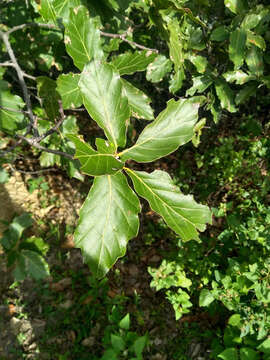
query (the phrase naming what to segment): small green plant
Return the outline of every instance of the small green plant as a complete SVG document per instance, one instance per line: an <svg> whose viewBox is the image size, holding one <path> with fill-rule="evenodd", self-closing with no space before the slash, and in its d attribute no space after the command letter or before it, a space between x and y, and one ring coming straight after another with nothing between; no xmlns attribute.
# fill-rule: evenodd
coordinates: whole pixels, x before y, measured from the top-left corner
<svg viewBox="0 0 270 360"><path fill-rule="evenodd" d="M133 360L143 360L142 353L148 342L148 335L139 336L136 332L130 331L130 315L126 314L117 324L114 324L114 331L112 331L112 327L110 325L105 332L104 341L104 345L106 349L101 359L102 360L118 360L122 359ZM112 325L115 321L115 317L113 314L117 308L113 308L112 311L111 319Z"/></svg>
<svg viewBox="0 0 270 360"><path fill-rule="evenodd" d="M8 266L13 272L15 281L21 281L28 277L31 277L37 280L42 279L49 276L49 268L44 258L44 256L48 250L48 247L41 238L33 236L30 237L24 236L24 231L32 226L33 222L32 217L27 213L22 214L22 215L15 217L9 225L7 230L4 232L3 236L0 240L0 244L4 250L7 257Z"/></svg>
<svg viewBox="0 0 270 360"><path fill-rule="evenodd" d="M192 307L192 303L189 301L190 297L188 293L180 288L186 288L188 291L192 283L186 276L185 272L182 265L174 261L163 260L161 264L157 269L153 268L149 268L148 270L153 279L151 282L151 287L153 287L158 291L162 289L166 289L166 295L167 298L174 308L176 320L180 319L182 315L189 312L189 308ZM178 290L167 290L171 288L175 288Z"/></svg>

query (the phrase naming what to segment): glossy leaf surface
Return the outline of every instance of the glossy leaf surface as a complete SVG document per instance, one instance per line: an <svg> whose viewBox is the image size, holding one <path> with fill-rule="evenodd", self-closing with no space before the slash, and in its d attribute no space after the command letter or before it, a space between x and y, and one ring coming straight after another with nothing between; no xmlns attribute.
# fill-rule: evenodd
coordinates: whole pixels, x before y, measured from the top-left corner
<svg viewBox="0 0 270 360"><path fill-rule="evenodd" d="M162 55L158 55L152 63L148 65L146 77L148 81L150 81L154 83L160 82L167 73L171 71L172 65L172 63L166 56Z"/></svg>
<svg viewBox="0 0 270 360"><path fill-rule="evenodd" d="M80 217L78 226L75 233L75 240L76 246L82 249L85 262L89 265L93 274L99 278L104 276L118 258L125 254L127 241L137 235L139 224L138 213L140 210L140 206L138 198L128 184L126 178L121 172L113 176L102 176L95 179L91 189L83 206L80 211Z"/></svg>
<svg viewBox="0 0 270 360"><path fill-rule="evenodd" d="M81 171L85 174L92 176L98 176L108 174L114 174L123 168L124 164L119 160L115 158L112 154L104 153L99 153L93 149L90 145L80 140L77 136L69 134L67 137L69 139L75 144L76 148L75 158L79 160L81 164Z"/></svg>
<svg viewBox="0 0 270 360"><path fill-rule="evenodd" d="M9 90L8 83L5 81L0 80L0 105L4 108L0 110L0 129L8 132L12 132L17 129L19 125L23 122L24 118L24 114L19 112L24 106L24 103L20 97L16 95L11 94ZM6 109L12 109L11 111Z"/></svg>
<svg viewBox="0 0 270 360"><path fill-rule="evenodd" d="M167 103L167 107L164 111L160 113L156 120L147 126L140 135L135 145L130 148L123 151L120 155L122 160L132 159L139 162L150 162L167 155L176 150L180 146L191 140L193 133L193 128L198 118L198 109L200 105L201 97L196 97L189 99L176 101L172 99Z"/></svg>
<svg viewBox="0 0 270 360"><path fill-rule="evenodd" d="M61 96L63 108L65 109L72 108L76 108L81 106L82 104L82 97L79 89L78 84L80 78L79 74L68 73L70 74L63 74L58 77L57 82L57 90Z"/></svg>
<svg viewBox="0 0 270 360"><path fill-rule="evenodd" d="M122 79L123 91L123 95L127 97L128 98L128 102L131 110L132 116L133 116L137 118L142 118L146 120L152 120L154 117L153 110L150 105L151 100L150 99L146 94L131 84L131 83L126 80Z"/></svg>
<svg viewBox="0 0 270 360"><path fill-rule="evenodd" d="M192 239L199 240L198 231L204 231L206 227L205 223L211 223L211 213L208 207L200 204L196 203L192 196L182 194L177 186L173 182L168 173L158 170L151 173L130 170L131 169L125 169L132 180L137 193L148 201L152 209L160 215L162 216L167 225L173 229L176 233L180 235L183 241L187 241Z"/></svg>
<svg viewBox="0 0 270 360"><path fill-rule="evenodd" d="M112 61L112 65L115 66L118 71L120 75L128 74L132 74L139 71L143 71L146 70L147 66L154 60L157 55L154 53L150 51L143 51L141 52L138 51L134 52L127 52L118 56Z"/></svg>
<svg viewBox="0 0 270 360"><path fill-rule="evenodd" d="M127 98L122 95L122 83L119 75L111 65L99 62L100 61L93 61L85 66L79 82L79 87L83 96L84 105L90 115L98 124L104 130L107 137L116 147L120 146L124 147L126 140L126 128L130 115L130 111Z"/></svg>
<svg viewBox="0 0 270 360"><path fill-rule="evenodd" d="M98 59L102 58L103 54L100 42L100 33L95 24L94 20L89 17L87 9L83 6L74 8L70 12L70 16L68 21L65 27L65 39L66 49L68 53L72 58L76 66L81 70L82 70L85 64L86 64L94 58Z"/></svg>
<svg viewBox="0 0 270 360"><path fill-rule="evenodd" d="M229 56L232 62L234 63L235 69L237 69L243 64L246 46L246 42L247 36L246 31L242 29L237 29L231 33L230 37L229 52Z"/></svg>
<svg viewBox="0 0 270 360"><path fill-rule="evenodd" d="M217 95L220 101L221 106L222 108L227 110L230 112L236 112L237 110L234 103L234 94L229 85L224 81L220 79L218 80L216 80L215 85Z"/></svg>

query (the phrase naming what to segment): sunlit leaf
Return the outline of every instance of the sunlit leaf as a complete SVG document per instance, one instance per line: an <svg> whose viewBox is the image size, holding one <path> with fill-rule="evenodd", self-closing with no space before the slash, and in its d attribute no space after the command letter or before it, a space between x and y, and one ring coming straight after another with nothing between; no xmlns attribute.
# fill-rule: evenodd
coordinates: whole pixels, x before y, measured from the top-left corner
<svg viewBox="0 0 270 360"><path fill-rule="evenodd" d="M191 140L193 133L193 128L198 118L198 110L200 105L201 99L199 96L185 100L180 100L176 101L172 99L168 102L165 110L161 112L157 118L142 131L135 145L119 154L123 160L132 159L139 162L150 162L167 155L175 150L180 146Z"/></svg>
<svg viewBox="0 0 270 360"><path fill-rule="evenodd" d="M99 153L93 149L90 145L81 140L75 135L70 134L65 136L69 139L75 144L76 148L75 158L79 160L81 164L81 171L85 174L92 176L98 176L107 174L109 175L114 174L124 167L124 163L123 163L111 154L107 153Z"/></svg>
<svg viewBox="0 0 270 360"><path fill-rule="evenodd" d="M234 103L234 93L226 82L220 79L218 80L216 80L215 85L217 95L220 101L221 106L222 108L227 110L230 112L236 112L237 110Z"/></svg>
<svg viewBox="0 0 270 360"><path fill-rule="evenodd" d="M224 3L227 8L230 9L231 12L235 14L243 13L246 9L243 0L224 0Z"/></svg>
<svg viewBox="0 0 270 360"><path fill-rule="evenodd" d="M264 69L263 54L261 50L256 46L255 45L251 45L251 47L248 51L245 60L251 73L259 77L263 75Z"/></svg>
<svg viewBox="0 0 270 360"><path fill-rule="evenodd" d="M172 67L172 63L167 57L163 55L158 55L152 63L148 65L147 69L147 73L146 76L147 80L153 82L153 83L160 82L167 73L171 71Z"/></svg>
<svg viewBox="0 0 270 360"><path fill-rule="evenodd" d="M65 40L66 48L68 53L72 58L76 66L81 70L83 69L84 65L93 59L99 59L103 57L103 52L101 46L100 37L100 33L95 23L94 19L89 17L87 9L83 6L79 6L71 10L69 20L65 26Z"/></svg>
<svg viewBox="0 0 270 360"><path fill-rule="evenodd" d="M146 120L152 120L154 117L153 110L150 105L151 99L145 94L140 90L134 86L129 82L127 80L121 79L123 87L123 95L127 97L128 98L128 102L133 116L137 118L142 118Z"/></svg>
<svg viewBox="0 0 270 360"><path fill-rule="evenodd" d="M83 96L83 102L88 112L91 116L105 132L107 137L116 147L120 146L124 147L126 140L126 129L130 114L128 100L122 93L122 82L118 73L114 70L113 66L108 64L97 61L93 61L85 66L79 82L79 87Z"/></svg>
<svg viewBox="0 0 270 360"><path fill-rule="evenodd" d="M80 211L80 219L74 237L76 246L82 249L83 256L85 261L89 266L94 275L99 278L104 276L116 261L117 259L125 254L127 241L137 235L139 224L138 213L140 210L140 205L137 197L128 185L126 178L121 172L113 176L108 175L95 178L94 183Z"/></svg>
<svg viewBox="0 0 270 360"><path fill-rule="evenodd" d="M198 231L204 231L206 227L206 223L211 223L211 213L207 206L197 204L191 196L182 194L177 186L173 182L168 173L159 170L149 173L124 168L133 181L134 187L137 193L148 201L152 209L162 216L168 226L172 228L176 233L180 235L183 241L187 241L192 239L199 240Z"/></svg>
<svg viewBox="0 0 270 360"><path fill-rule="evenodd" d="M192 82L193 80L193 86L189 89L186 92L186 96L193 96L196 92L201 93L205 91L213 82L213 80L207 76L199 76L197 77L193 77Z"/></svg>
<svg viewBox="0 0 270 360"><path fill-rule="evenodd" d="M120 74L121 75L128 74L132 74L139 71L144 71L150 63L152 63L155 58L157 54L150 51L137 51L135 52L128 52L121 54L114 59L111 63L112 65L116 67L116 68Z"/></svg>
<svg viewBox="0 0 270 360"><path fill-rule="evenodd" d="M246 41L247 35L245 30L241 29L236 29L231 33L230 37L229 52L229 56L231 60L234 64L235 69L237 69L243 64L246 46Z"/></svg>
<svg viewBox="0 0 270 360"><path fill-rule="evenodd" d="M78 85L79 80L81 75L77 74L70 73L68 74L63 74L58 77L57 82L57 90L60 95L61 95L62 103L64 109L72 108L76 108L81 106L83 101L82 98Z"/></svg>

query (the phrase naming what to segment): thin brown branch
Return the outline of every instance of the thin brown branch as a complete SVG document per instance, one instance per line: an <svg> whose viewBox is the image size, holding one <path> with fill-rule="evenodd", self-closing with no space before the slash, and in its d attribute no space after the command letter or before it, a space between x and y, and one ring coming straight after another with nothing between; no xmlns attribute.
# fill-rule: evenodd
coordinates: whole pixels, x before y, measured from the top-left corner
<svg viewBox="0 0 270 360"><path fill-rule="evenodd" d="M64 157L70 160L72 160L74 159L72 155L58 150L55 150L47 148L41 145L35 141L33 140L36 138L28 138L24 136L20 135L17 135L18 138L25 141L26 142L30 145L40 150L57 155L63 156Z"/></svg>
<svg viewBox="0 0 270 360"><path fill-rule="evenodd" d="M58 171L58 169L52 168L47 168L39 170L33 171L27 171L21 170L16 168L10 164L7 164L9 168L10 168L12 172L18 172L22 174L31 175L39 174L44 172L57 171Z"/></svg>
<svg viewBox="0 0 270 360"><path fill-rule="evenodd" d="M22 89L24 98L28 112L28 116L30 120L30 126L33 130L33 132L34 136L38 136L37 123L32 110L32 106L29 93L24 79L24 74L18 63L13 50L9 41L9 33L4 33L0 30L0 36L2 39L5 45L7 51L17 73L20 85Z"/></svg>
<svg viewBox="0 0 270 360"><path fill-rule="evenodd" d="M58 30L60 31L59 27L55 26L57 25L51 24L33 23L26 23L14 27L7 31L6 33L8 36L12 33L16 31L21 30L27 27L38 27L47 29Z"/></svg>
<svg viewBox="0 0 270 360"><path fill-rule="evenodd" d="M32 138L33 144L35 143L39 143L47 137L57 131L60 126L61 126L65 119L66 118L63 109L62 103L59 99L58 104L59 102L59 110L61 118L60 119L53 127L43 134L38 137L34 137Z"/></svg>
<svg viewBox="0 0 270 360"><path fill-rule="evenodd" d="M103 36L113 38L119 38L123 41L128 43L129 45L134 46L140 49L149 51L157 53L160 52L157 49L149 48L135 42L127 39L125 34L117 34L109 33L101 31L100 30L100 34Z"/></svg>

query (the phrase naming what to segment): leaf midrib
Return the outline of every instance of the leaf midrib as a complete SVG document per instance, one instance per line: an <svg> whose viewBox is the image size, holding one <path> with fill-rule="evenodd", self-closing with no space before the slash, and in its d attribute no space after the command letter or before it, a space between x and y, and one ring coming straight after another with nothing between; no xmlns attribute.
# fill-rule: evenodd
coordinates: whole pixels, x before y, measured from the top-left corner
<svg viewBox="0 0 270 360"><path fill-rule="evenodd" d="M170 206L161 198L142 180L139 176L137 176L135 172L128 168L124 167L123 169L127 172L131 172L148 190L149 188L150 193L152 193L154 197L161 201L165 206L167 208L171 209L171 211L172 211L189 223L196 229L196 226L189 220L177 212ZM162 214L161 216L163 217Z"/></svg>

